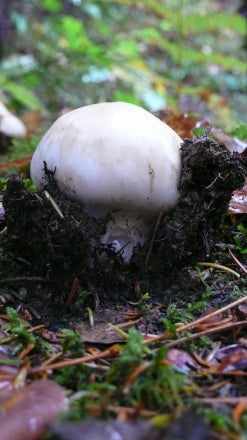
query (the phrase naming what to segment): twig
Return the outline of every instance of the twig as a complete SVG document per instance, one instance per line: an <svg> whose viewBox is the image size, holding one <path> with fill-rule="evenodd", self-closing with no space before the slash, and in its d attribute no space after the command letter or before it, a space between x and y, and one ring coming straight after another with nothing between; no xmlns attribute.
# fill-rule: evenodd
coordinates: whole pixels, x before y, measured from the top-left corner
<svg viewBox="0 0 247 440"><path fill-rule="evenodd" d="M246 402L247 404L247 396L240 396L236 397L226 397L208 398L197 398L196 400L204 403L215 404L231 404L235 405L238 403L242 402Z"/></svg>
<svg viewBox="0 0 247 440"><path fill-rule="evenodd" d="M239 266L242 271L246 274L247 274L247 269L236 257L231 251L229 248L229 254L237 265Z"/></svg>
<svg viewBox="0 0 247 440"><path fill-rule="evenodd" d="M232 269L220 264L211 262L197 262L196 264L199 266L205 266L217 269L220 269L230 273L238 278L240 278L240 274L239 274L235 271Z"/></svg>
<svg viewBox="0 0 247 440"><path fill-rule="evenodd" d="M247 296L244 297L239 299L215 311L207 315L205 315L198 319L188 324L178 328L177 331L178 332L184 332L184 331L196 326L200 323L204 321L206 321L217 315L238 305L239 304L247 301Z"/></svg>
<svg viewBox="0 0 247 440"><path fill-rule="evenodd" d="M67 301L65 305L65 311L66 311L68 306L70 305L72 300L75 295L76 291L77 290L79 281L77 277L75 277L73 281L71 289L69 294L68 297Z"/></svg>
<svg viewBox="0 0 247 440"><path fill-rule="evenodd" d="M221 331L230 330L233 328L241 326L245 326L247 325L247 321L238 321L240 322L236 322L222 326L217 326L217 327L200 332L189 335L190 336L183 337L179 339L168 342L168 343L164 345L169 348L179 344L187 342L194 339Z"/></svg>
<svg viewBox="0 0 247 440"><path fill-rule="evenodd" d="M145 261L145 267L147 267L152 251L156 234L158 229L160 225L160 223L164 213L164 209L161 209L158 216L155 226L153 234L151 239L150 244Z"/></svg>
<svg viewBox="0 0 247 440"><path fill-rule="evenodd" d="M150 418L156 416L158 412L139 408L132 407L128 407L113 405L108 405L104 407L104 409L117 414L121 412L125 412L127 414L132 415L137 413L140 417ZM98 405L89 404L88 407L89 412L94 413L101 414L102 412L102 406Z"/></svg>
<svg viewBox="0 0 247 440"><path fill-rule="evenodd" d="M86 363L96 360L105 358L119 354L120 346L116 345L108 349L96 354L84 356L79 358L66 360L49 365L43 365L38 367L30 368L28 372L30 374L34 374L42 372L49 370L53 370L58 369L65 367Z"/></svg>

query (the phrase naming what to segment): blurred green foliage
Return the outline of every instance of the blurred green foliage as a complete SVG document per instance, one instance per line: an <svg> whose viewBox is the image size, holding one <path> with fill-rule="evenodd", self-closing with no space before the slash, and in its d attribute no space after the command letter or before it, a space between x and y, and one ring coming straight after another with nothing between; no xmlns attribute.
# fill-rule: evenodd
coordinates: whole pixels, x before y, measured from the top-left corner
<svg viewBox="0 0 247 440"><path fill-rule="evenodd" d="M164 2L153 0L136 1L132 0L108 0L104 1L90 0L22 0L22 2L13 2L13 8L9 7L8 14L13 37L4 42L3 54L0 66L0 90L19 110L44 108L55 114L64 107L72 108L105 100L121 100L139 104L153 111L166 107L188 111L197 111L215 123L226 124L244 121L245 97L244 93L246 64L244 49L245 19L237 13L237 3L228 1L198 0L168 0Z"/></svg>

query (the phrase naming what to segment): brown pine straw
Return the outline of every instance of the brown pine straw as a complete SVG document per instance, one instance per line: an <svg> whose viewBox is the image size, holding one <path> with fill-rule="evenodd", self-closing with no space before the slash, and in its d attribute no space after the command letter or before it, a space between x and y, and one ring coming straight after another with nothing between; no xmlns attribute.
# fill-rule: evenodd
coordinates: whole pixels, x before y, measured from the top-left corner
<svg viewBox="0 0 247 440"><path fill-rule="evenodd" d="M247 402L242 400L242 401L237 404L232 413L232 418L235 424L239 426L241 420L240 420L242 416L244 411L245 411L247 404Z"/></svg>
<svg viewBox="0 0 247 440"><path fill-rule="evenodd" d="M229 254L234 261L245 274L247 274L247 270L246 266L243 265L231 251L229 248Z"/></svg>
<svg viewBox="0 0 247 440"><path fill-rule="evenodd" d="M127 407L115 405L106 405L103 409L116 414L119 415L119 413L124 412L129 415L132 416L136 414L140 416L141 417L149 418L153 417L157 415L157 411L154 411L143 409L144 408ZM98 415L102 414L102 406L98 405L89 404L87 408L88 408L89 414Z"/></svg>
<svg viewBox="0 0 247 440"><path fill-rule="evenodd" d="M78 285L79 281L77 277L76 276L73 280L70 292L68 296L67 301L65 305L65 311L66 311L68 307L71 303L71 302L75 295L78 288Z"/></svg>
<svg viewBox="0 0 247 440"><path fill-rule="evenodd" d="M121 386L121 391L126 394L127 394L132 384L137 378L140 374L142 374L145 370L149 368L150 364L150 362L145 362L141 364L129 375L129 376L126 380L122 387Z"/></svg>
<svg viewBox="0 0 247 440"><path fill-rule="evenodd" d="M247 403L247 396L239 396L237 397L225 397L207 398L197 398L196 400L200 402L211 404L216 404L214 405L221 404L229 404L236 405L236 404L244 402L246 405Z"/></svg>
<svg viewBox="0 0 247 440"><path fill-rule="evenodd" d="M19 354L17 359L22 360L35 348L35 344L33 343L30 344Z"/></svg>
<svg viewBox="0 0 247 440"><path fill-rule="evenodd" d="M247 296L244 297L239 299L215 311L201 317L195 321L193 321L193 322L178 328L177 331L178 332L180 333L185 331L200 324L204 321L210 320L211 318L228 310L240 304L240 303L247 302Z"/></svg>
<svg viewBox="0 0 247 440"><path fill-rule="evenodd" d="M218 325L213 328L200 332L175 340L168 342L165 346L171 347L192 339L198 338L198 337L229 329L240 326L247 326L247 321L241 321L222 325ZM201 317L194 321L181 327L177 328L177 333L180 333L196 327L203 322L209 320L213 317L218 315L240 304L240 303L247 302L247 296L239 299L221 308ZM142 343L147 344L164 340L166 337L166 331L160 335L146 338Z"/></svg>
<svg viewBox="0 0 247 440"><path fill-rule="evenodd" d="M98 353L92 355L84 356L79 358L66 360L62 361L49 365L45 365L37 367L31 368L29 369L28 373L30 374L34 374L42 372L49 370L53 370L66 367L94 361L99 359L103 359L109 357L115 356L119 354L121 348L119 345L115 345L110 348Z"/></svg>
<svg viewBox="0 0 247 440"><path fill-rule="evenodd" d="M28 374L34 374L44 372L48 370L53 370L84 363L88 363L96 360L114 356L118 355L120 353L121 349L119 345L115 345L108 349L98 353L81 357L82 358L70 359L66 360L52 364L43 364L42 366L31 368L29 369ZM169 348L199 337L228 329L228 330L235 327L247 325L247 321L243 321L234 323L211 329L185 337L166 343L165 346ZM230 374L233 372L215 372L215 371L211 374ZM153 340L157 338L149 338L148 343L155 342ZM163 337L159 337L159 340L164 339L164 335L161 336ZM143 344L148 342L144 339ZM238 373L237 371L233 374ZM245 375L243 371L243 375Z"/></svg>
<svg viewBox="0 0 247 440"><path fill-rule="evenodd" d="M119 355L121 348L118 344L113 346L105 350L95 354L89 355L74 359L69 359L52 364L46 365L42 365L38 367L30 368L28 372L30 374L34 374L57 369L89 362L114 356ZM228 330L241 326L247 326L247 320L225 324L220 326L219 326L181 338L167 342L165 346L169 348L200 337L221 331ZM245 296L213 312L177 329L177 333L180 333L197 326L203 322L209 320L213 317L242 303L247 301L247 296ZM143 340L143 344L149 344L160 341L165 341L166 337L166 331L163 334L152 337L148 337ZM215 372L212 374L226 374L223 372ZM233 373L236 375L237 371ZM244 373L240 372L244 375Z"/></svg>

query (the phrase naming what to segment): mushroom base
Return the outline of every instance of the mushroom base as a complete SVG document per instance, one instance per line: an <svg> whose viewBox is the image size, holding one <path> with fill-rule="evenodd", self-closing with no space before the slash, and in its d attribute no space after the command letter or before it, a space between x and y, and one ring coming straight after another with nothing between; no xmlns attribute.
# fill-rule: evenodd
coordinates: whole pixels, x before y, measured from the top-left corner
<svg viewBox="0 0 247 440"><path fill-rule="evenodd" d="M106 233L101 238L102 243L106 245L111 245L115 252L120 253L125 261L129 261L131 259L134 247L144 245L150 237L152 233L152 227L154 222L155 216L144 216L144 214L140 214L137 216L131 211L125 211L121 210L114 213L106 226Z"/></svg>

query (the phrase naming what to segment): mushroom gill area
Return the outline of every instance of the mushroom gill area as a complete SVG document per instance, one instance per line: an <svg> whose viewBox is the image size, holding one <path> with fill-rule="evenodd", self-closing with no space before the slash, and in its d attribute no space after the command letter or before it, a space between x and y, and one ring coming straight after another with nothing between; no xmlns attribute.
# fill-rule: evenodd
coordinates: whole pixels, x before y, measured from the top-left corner
<svg viewBox="0 0 247 440"><path fill-rule="evenodd" d="M50 300L52 307L56 304L62 308L75 279L78 292L91 291L94 303L96 296L101 302L113 300L121 301L133 297L136 281L141 287L141 291L161 296L165 294L181 273L181 269L187 265L195 264L198 259L207 259L214 252L216 243L222 240L222 221L227 211L232 192L243 185L247 169L238 154L232 154L209 138L205 136L192 140L185 139L182 146L182 170L179 186L180 198L176 206L171 212L159 217L158 223L153 225L152 238L142 246L137 246L128 265L112 246L103 244L101 238L105 233L106 225L109 220L107 216L96 219L84 211L82 205L75 201L68 199L57 187L51 170L46 170L47 184L43 191L33 192L26 190L20 176L9 177L3 200L5 219L2 223L1 245L5 256L6 267L0 268L3 274L10 266L12 282L24 284L28 294L42 308L42 302ZM226 230L229 235L232 226Z"/></svg>

